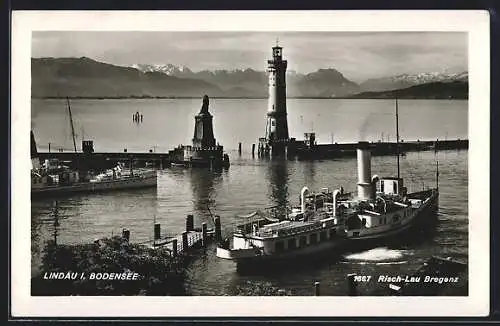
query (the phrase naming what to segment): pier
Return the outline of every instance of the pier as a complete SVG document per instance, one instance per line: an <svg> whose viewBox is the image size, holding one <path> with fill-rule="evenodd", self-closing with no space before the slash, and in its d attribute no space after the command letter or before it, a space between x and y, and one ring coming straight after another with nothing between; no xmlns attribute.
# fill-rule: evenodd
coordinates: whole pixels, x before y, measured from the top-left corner
<svg viewBox="0 0 500 326"><path fill-rule="evenodd" d="M154 239L140 244L155 249L167 250L173 257L180 255L187 254L194 249L206 248L208 244L214 241L218 242L221 241L221 228L220 217L216 215L214 218L214 228L209 229L206 222L201 223L201 228L194 228L194 216L190 214L186 218L186 227L182 234L162 236L161 233L161 224L157 223L154 224ZM126 241L130 241L130 230L124 228L122 231L122 236Z"/></svg>
<svg viewBox="0 0 500 326"><path fill-rule="evenodd" d="M57 159L62 161L83 162L87 162L97 164L106 164L120 162L132 162L141 164L150 163L159 168L167 167L177 162L171 153L145 152L95 152L91 153L77 152L38 152L37 155L41 160L50 159ZM356 147L358 143L312 144L314 145L307 145L297 142L298 143L294 151L288 154L293 157L316 159L327 157L347 157L356 156ZM455 150L463 150L468 149L469 140L456 139L454 140L415 141L399 142L399 149L401 153L409 152L430 151ZM377 156L386 155L395 155L397 147L396 142L371 142L370 145L373 155Z"/></svg>
<svg viewBox="0 0 500 326"><path fill-rule="evenodd" d="M123 152L95 152L91 153L79 152L38 152L37 155L40 160L53 159L57 159L61 161L82 162L94 163L99 165L107 162L110 163L122 162L147 163L152 163L159 167L168 167L173 161L170 153L146 152Z"/></svg>
<svg viewBox="0 0 500 326"><path fill-rule="evenodd" d="M469 143L467 139L442 140L436 139L437 140L415 141L403 141L398 143L394 142L370 142L369 145L373 156L394 155L398 153L402 154L409 152L431 151L454 150L463 150L468 149ZM317 144L313 142L298 141L296 142L290 142L288 156L309 159L331 158L338 157L352 157L356 156L356 149L357 143L345 143L323 144Z"/></svg>

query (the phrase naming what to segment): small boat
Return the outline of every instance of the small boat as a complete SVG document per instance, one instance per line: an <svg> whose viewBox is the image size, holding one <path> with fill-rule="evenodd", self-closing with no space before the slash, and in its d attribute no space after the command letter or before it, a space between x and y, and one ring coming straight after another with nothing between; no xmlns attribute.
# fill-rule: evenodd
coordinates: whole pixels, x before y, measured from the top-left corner
<svg viewBox="0 0 500 326"><path fill-rule="evenodd" d="M365 244L375 240L382 241L388 237L398 235L419 222L426 222L430 216L437 211L439 195L438 184L438 170L436 170L436 187L409 194L399 174L399 152L398 156L398 177L381 177L371 174L371 154L369 142L359 142L357 150L358 176L357 193L344 193L343 187L330 191L327 187L316 193L310 191L308 187L302 187L300 198L300 207L294 208L278 221L270 223L252 223L251 226L238 227L230 239L217 248L217 257L235 261L239 267L252 267L259 263L271 263L301 256L308 257L314 254L348 249L360 244Z"/></svg>
<svg viewBox="0 0 500 326"><path fill-rule="evenodd" d="M133 170L133 161L130 162L130 171L123 170L124 165L120 162L113 168L105 171L94 176L90 176L90 171L74 169L71 169L62 162L57 159L46 160L42 167L39 161L32 167L31 174L31 199L68 195L75 193L88 193L117 190L123 190L141 188L150 188L157 187L157 172L153 169L145 169ZM67 97L67 106L68 110L73 143L75 154L77 151L73 121L69 99ZM32 146L36 149L36 144L32 133Z"/></svg>
<svg viewBox="0 0 500 326"><path fill-rule="evenodd" d="M50 197L55 196L70 195L74 193L89 193L118 190L123 190L141 188L151 188L157 186L157 171L148 169L132 171L122 171L120 164L114 168L94 176L89 179L84 175L80 175L79 171L73 171L66 167L60 167L53 169L46 163L44 166L36 170L32 170L31 181L31 195L33 199Z"/></svg>

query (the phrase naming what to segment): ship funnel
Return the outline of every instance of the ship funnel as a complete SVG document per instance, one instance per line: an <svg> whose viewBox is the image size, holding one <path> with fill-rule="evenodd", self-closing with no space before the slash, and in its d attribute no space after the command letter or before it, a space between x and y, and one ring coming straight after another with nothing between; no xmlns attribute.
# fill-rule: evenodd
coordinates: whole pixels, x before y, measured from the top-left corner
<svg viewBox="0 0 500 326"><path fill-rule="evenodd" d="M307 187L303 187L301 191L301 197L300 195L301 203L301 213L305 213L305 204L306 206L305 195L306 197L309 193L309 188Z"/></svg>
<svg viewBox="0 0 500 326"><path fill-rule="evenodd" d="M366 200L373 199L372 183L371 176L371 154L368 142L358 142L357 154L358 174L358 181L357 185L358 195L359 199Z"/></svg>
<svg viewBox="0 0 500 326"><path fill-rule="evenodd" d="M334 217L337 216L337 198L340 193L341 195L341 191L340 189L336 189L333 193L333 215Z"/></svg>
<svg viewBox="0 0 500 326"><path fill-rule="evenodd" d="M380 177L377 175L373 175L371 179L372 187L372 199L376 198L377 187L377 183L380 181Z"/></svg>

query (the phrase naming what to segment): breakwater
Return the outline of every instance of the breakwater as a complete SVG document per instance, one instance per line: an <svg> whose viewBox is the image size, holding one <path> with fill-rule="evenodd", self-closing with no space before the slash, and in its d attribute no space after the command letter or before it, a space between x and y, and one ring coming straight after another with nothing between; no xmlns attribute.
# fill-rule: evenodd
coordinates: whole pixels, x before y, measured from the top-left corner
<svg viewBox="0 0 500 326"><path fill-rule="evenodd" d="M167 153L151 152L95 152L91 153L75 152L38 152L37 155L41 160L50 159L58 159L62 161L83 162L92 166L112 166L117 162L131 162L139 166L149 164L159 168L167 167L177 161L172 152ZM302 142L295 142L295 144L289 147L289 152L290 156L295 156L299 158L312 158L310 159L329 157L348 157L356 155L357 143L347 143L319 144L307 145ZM468 149L469 143L468 139L456 139L450 140L403 141L399 143L399 152L404 154L406 152L429 151L454 150L461 150ZM395 155L398 150L398 146L396 142L379 142L370 142L372 155Z"/></svg>
<svg viewBox="0 0 500 326"><path fill-rule="evenodd" d="M468 140L454 139L455 140L413 141L403 141L398 143L394 142L383 142L381 141L368 143L373 155L395 155L398 153L403 154L407 152L430 151L453 150L461 150L468 149ZM301 158L315 159L331 157L351 157L356 156L357 143L312 144L308 144L304 142L298 142L294 145L292 141L288 151L290 156L296 156L300 159Z"/></svg>

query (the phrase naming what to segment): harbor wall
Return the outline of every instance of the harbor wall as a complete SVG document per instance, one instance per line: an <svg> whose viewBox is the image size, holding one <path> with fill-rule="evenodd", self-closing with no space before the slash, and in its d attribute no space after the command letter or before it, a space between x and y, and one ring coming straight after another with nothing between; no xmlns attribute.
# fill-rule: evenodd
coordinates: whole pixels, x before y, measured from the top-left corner
<svg viewBox="0 0 500 326"><path fill-rule="evenodd" d="M38 152L37 154L40 160L51 159L58 159L62 161L74 161L85 162L90 165L110 165L110 163L119 161L126 162L133 160L135 165L138 162L156 162L157 167L161 165L165 167L171 163L184 159L185 155L184 149L179 150L173 150L168 153L120 152L96 152L92 153L74 152ZM358 143L315 144L308 146L303 141L297 141L292 143L294 148L290 152L299 157L309 158L336 157L355 157ZM399 149L400 153L416 151L420 151L459 150L468 149L469 143L468 139L455 139L453 140L417 141L399 142ZM397 151L397 145L393 142L371 142L369 144L372 155L395 155ZM216 154L217 158L222 149L214 151L208 151L204 153L191 150L191 153L197 157Z"/></svg>
<svg viewBox="0 0 500 326"><path fill-rule="evenodd" d="M459 150L468 149L468 140L456 139L454 140L417 141L401 142L398 144L394 142L369 142L369 148L373 156L388 155L395 155L398 151L402 154L406 152L450 150ZM320 144L306 145L306 142L297 141L295 144L296 148L293 150L299 158L306 158L341 157L355 157L358 143L348 143Z"/></svg>

